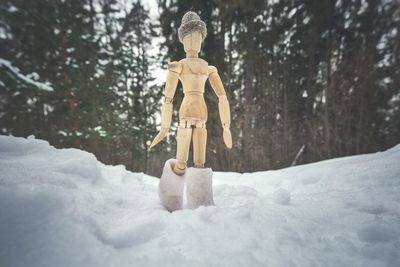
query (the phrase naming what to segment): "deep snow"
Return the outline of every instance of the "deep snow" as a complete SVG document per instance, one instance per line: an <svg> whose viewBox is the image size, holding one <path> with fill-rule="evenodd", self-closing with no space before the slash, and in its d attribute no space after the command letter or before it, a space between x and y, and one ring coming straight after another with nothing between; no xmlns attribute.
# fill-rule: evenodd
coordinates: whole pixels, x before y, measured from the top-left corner
<svg viewBox="0 0 400 267"><path fill-rule="evenodd" d="M107 166L97 161L94 155L77 149L56 149L43 140L0 136L0 267L33 266L283 266L400 266L400 145L385 152L336 159L274 171L239 174L231 172L214 172L214 198L216 206L169 213L163 209L158 199L157 191L158 179L143 174L126 171L124 166Z"/></svg>

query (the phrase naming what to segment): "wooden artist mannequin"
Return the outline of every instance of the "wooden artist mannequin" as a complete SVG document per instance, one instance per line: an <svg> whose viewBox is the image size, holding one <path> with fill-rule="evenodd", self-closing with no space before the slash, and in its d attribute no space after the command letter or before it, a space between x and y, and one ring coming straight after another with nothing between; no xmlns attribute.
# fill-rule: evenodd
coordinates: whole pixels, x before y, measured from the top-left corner
<svg viewBox="0 0 400 267"><path fill-rule="evenodd" d="M182 196L184 182L187 186L187 208L195 208L201 205L214 205L212 193L212 168L204 168L206 153L207 132L206 128L207 116L207 107L203 96L206 82L208 79L219 100L219 112L223 130L223 140L228 148L232 148L232 139L230 129L230 108L224 88L215 66L208 66L207 62L198 56L203 41L206 36L206 25L195 12L187 12L182 19L182 23L179 29L179 38L182 43L187 57L177 62L169 62L167 79L164 94L164 100L161 110L161 130L150 145L150 149L161 141L167 134L171 125L173 109L173 99L179 80L183 86L184 97L179 110L179 126L177 132L177 146L176 159L171 159L166 162L160 181L159 194L163 205L170 211L183 208ZM193 144L193 154L194 168L186 168L191 140Z"/></svg>

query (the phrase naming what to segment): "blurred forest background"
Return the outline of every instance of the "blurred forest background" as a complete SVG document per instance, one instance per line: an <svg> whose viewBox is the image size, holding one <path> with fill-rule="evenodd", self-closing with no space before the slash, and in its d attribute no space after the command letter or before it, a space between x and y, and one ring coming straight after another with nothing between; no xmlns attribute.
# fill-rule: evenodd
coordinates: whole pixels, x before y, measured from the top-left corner
<svg viewBox="0 0 400 267"><path fill-rule="evenodd" d="M32 134L60 148L76 147L94 153L98 159L107 164L124 164L128 169L159 176L164 161L175 156L175 134L178 110L183 94L179 84L174 103L174 124L167 139L149 152L147 147L158 131L164 76L168 61L179 60L186 55L176 35L181 17L188 10L196 11L207 24L208 34L200 56L218 68L226 89L231 108L233 147L230 151L224 147L216 97L207 83L205 97L209 112L206 166L214 170L246 172L274 169L348 155L384 150L400 142L400 0L304 0L225 1L155 0L149 2L133 0L1 0L0 5L0 134L26 137Z"/></svg>

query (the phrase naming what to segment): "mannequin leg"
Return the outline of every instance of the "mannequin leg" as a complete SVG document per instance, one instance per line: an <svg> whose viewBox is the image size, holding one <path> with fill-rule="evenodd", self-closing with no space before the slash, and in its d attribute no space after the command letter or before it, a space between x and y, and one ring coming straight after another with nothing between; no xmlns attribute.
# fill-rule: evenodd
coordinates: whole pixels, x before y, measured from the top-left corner
<svg viewBox="0 0 400 267"><path fill-rule="evenodd" d="M189 128L179 126L177 132L177 152L176 156L177 162L173 168L173 170L176 174L181 175L185 174L186 165L188 158L189 151L191 138L192 136L192 129L189 124Z"/></svg>
<svg viewBox="0 0 400 267"><path fill-rule="evenodd" d="M206 128L198 127L200 128L194 128L193 133L193 155L194 167L200 168L204 168L205 161L206 155L206 150L207 132Z"/></svg>

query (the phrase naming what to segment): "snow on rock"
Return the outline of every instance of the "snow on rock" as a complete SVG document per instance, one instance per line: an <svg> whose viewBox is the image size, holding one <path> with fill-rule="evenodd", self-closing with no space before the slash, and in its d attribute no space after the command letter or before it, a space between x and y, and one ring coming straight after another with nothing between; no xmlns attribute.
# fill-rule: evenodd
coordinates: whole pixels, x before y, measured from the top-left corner
<svg viewBox="0 0 400 267"><path fill-rule="evenodd" d="M214 172L214 198L216 206L207 207L170 213L164 210L159 201L157 193L158 179L144 174L126 171L124 166L108 166L98 162L93 154L75 149L57 149L42 140L0 136L0 266L242 266L400 266L400 145L384 152L336 159L279 170L250 173Z"/></svg>

